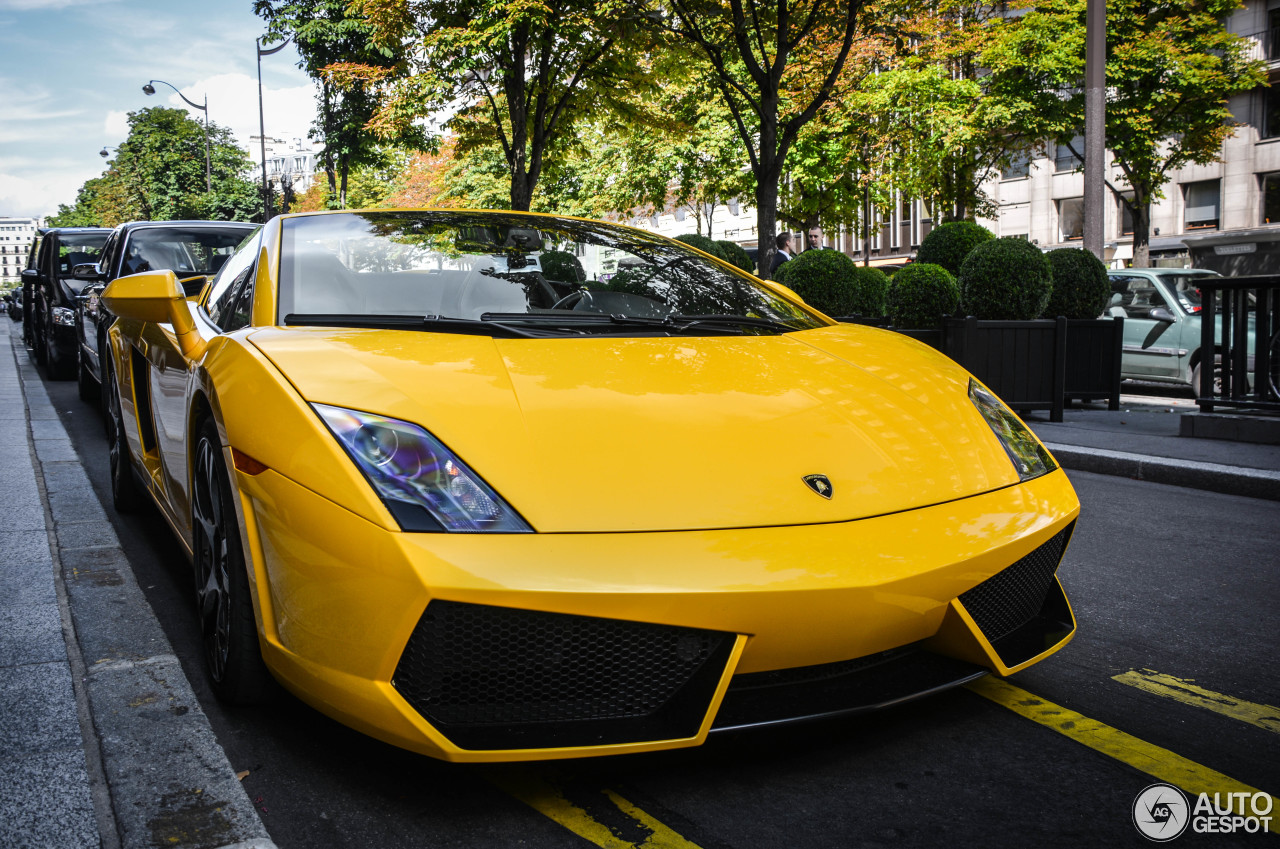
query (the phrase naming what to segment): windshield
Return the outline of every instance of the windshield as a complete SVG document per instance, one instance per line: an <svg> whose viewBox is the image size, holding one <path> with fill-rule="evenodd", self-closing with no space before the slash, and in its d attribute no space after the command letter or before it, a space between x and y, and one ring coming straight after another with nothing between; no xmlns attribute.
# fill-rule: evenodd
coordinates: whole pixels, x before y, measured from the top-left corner
<svg viewBox="0 0 1280 849"><path fill-rule="evenodd" d="M201 275L214 275L255 226L247 224L228 224L216 226L186 227L157 227L137 230L130 236L121 271L122 276L148 271L171 270L180 278Z"/></svg>
<svg viewBox="0 0 1280 849"><path fill-rule="evenodd" d="M680 243L603 223L509 213L376 211L294 218L283 221L279 301L282 324L357 323L359 318L408 316L461 321L481 321L585 333L619 332L619 325L650 326L663 333L671 322L701 328L732 326L734 333L776 333L826 325L818 316L774 293L755 278L708 259Z"/></svg>
<svg viewBox="0 0 1280 849"><path fill-rule="evenodd" d="M58 276L63 277L70 277L76 265L97 263L109 233L103 233L78 234L64 233L59 236L58 247Z"/></svg>

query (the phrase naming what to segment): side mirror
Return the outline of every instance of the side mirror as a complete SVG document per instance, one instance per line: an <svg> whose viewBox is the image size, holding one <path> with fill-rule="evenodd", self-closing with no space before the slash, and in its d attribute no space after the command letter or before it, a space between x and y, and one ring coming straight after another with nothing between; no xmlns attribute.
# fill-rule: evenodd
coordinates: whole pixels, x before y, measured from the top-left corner
<svg viewBox="0 0 1280 849"><path fill-rule="evenodd" d="M1176 318L1168 308L1164 307L1152 307L1148 314L1149 318L1156 321L1169 324L1176 322Z"/></svg>
<svg viewBox="0 0 1280 849"><path fill-rule="evenodd" d="M173 271L145 272L118 278L107 286L101 297L108 311L121 318L151 323L172 325L180 351L188 359L197 359L202 356L207 345L196 329L185 294Z"/></svg>
<svg viewBox="0 0 1280 849"><path fill-rule="evenodd" d="M103 279L104 275L97 264L93 263L79 264L72 269L72 276L74 279L88 282L96 282Z"/></svg>

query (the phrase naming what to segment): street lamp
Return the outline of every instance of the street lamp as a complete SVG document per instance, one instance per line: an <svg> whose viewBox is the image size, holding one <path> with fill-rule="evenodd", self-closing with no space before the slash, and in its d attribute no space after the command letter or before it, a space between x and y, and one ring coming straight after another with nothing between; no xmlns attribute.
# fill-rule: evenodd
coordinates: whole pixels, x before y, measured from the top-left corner
<svg viewBox="0 0 1280 849"><path fill-rule="evenodd" d="M255 40L257 55L257 62L260 126L260 139L262 182L263 214L264 225L270 216L270 191L267 178L265 147L265 126L262 87L261 72L261 57L279 52L289 43L291 37L287 38L280 44L272 48L264 49L262 45L262 38L260 37Z"/></svg>
<svg viewBox="0 0 1280 849"><path fill-rule="evenodd" d="M206 153L206 183L207 193L211 193L211 172L210 147L208 131L209 119L206 93L203 106L190 100L179 90L170 83L159 80L151 80L141 88L148 96L156 94L156 90L153 84L158 83L168 86L176 92L181 99L193 108L202 110L204 114L204 133Z"/></svg>
<svg viewBox="0 0 1280 849"><path fill-rule="evenodd" d="M112 149L107 146L103 146L103 148L99 152L100 156L105 159L109 157Z"/></svg>

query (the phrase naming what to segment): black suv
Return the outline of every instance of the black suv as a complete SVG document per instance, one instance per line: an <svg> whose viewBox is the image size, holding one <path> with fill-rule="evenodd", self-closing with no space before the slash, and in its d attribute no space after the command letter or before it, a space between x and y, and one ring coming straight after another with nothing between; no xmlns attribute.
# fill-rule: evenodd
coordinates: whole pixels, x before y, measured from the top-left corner
<svg viewBox="0 0 1280 849"><path fill-rule="evenodd" d="M198 295L240 244L258 225L243 223L203 221L147 221L121 224L111 231L96 265L79 267L74 274L84 289L75 318L75 333L79 342L79 387L82 400L92 400L98 396L101 383L101 364L106 343L106 331L114 319L99 297L109 283L119 277L147 271L173 270L189 296Z"/></svg>
<svg viewBox="0 0 1280 849"><path fill-rule="evenodd" d="M37 362L45 366L51 379L67 379L74 376L77 362L77 349L75 327L75 307L85 283L72 277L74 266L96 262L111 231L103 228L52 228L39 233L30 250L26 269L22 272L24 318L24 339L33 351Z"/></svg>

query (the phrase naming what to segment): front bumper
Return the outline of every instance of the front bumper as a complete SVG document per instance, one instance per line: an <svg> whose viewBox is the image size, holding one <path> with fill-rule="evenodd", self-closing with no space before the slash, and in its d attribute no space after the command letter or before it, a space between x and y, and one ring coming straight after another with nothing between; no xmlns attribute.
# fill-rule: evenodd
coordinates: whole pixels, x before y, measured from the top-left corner
<svg viewBox="0 0 1280 849"><path fill-rule="evenodd" d="M616 534L461 535L389 533L270 471L239 478L266 662L287 687L326 713L370 735L427 755L458 761L522 760L620 753L698 745L713 731L871 709L960 683L988 671L1009 675L1058 650L1074 632L1074 620L1054 573L1080 507L1064 473L941 505L847 523L738 530Z"/></svg>

